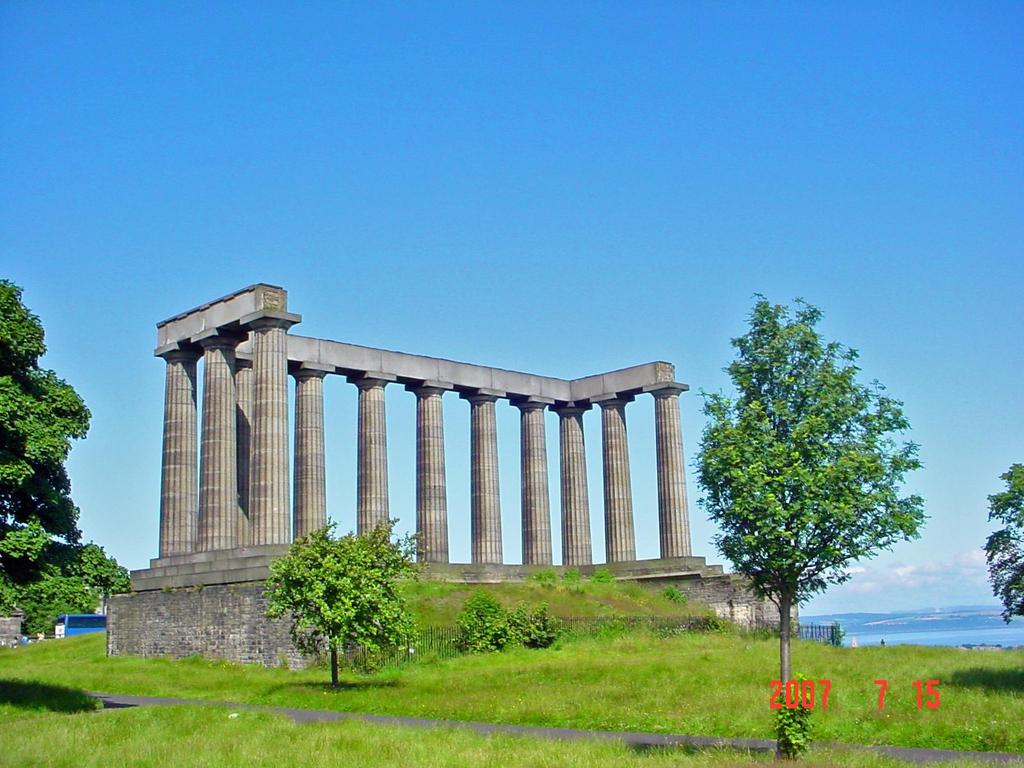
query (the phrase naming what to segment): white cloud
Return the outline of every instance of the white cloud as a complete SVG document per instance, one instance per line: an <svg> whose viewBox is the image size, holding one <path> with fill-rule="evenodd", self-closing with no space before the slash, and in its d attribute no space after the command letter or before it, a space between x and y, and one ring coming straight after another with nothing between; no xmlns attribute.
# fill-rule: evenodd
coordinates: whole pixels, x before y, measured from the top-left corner
<svg viewBox="0 0 1024 768"><path fill-rule="evenodd" d="M987 568L984 552L980 548L965 551L948 560L913 564L899 562L883 565L853 566L849 570L853 578L842 588L848 593L867 594L884 592L895 588L912 589L948 586L954 584L961 588L984 586L987 582Z"/></svg>

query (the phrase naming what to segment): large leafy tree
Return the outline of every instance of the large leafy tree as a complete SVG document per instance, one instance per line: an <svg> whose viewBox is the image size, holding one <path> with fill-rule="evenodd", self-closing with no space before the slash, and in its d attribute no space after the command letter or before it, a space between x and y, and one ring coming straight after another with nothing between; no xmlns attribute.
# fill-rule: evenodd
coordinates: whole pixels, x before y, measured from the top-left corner
<svg viewBox="0 0 1024 768"><path fill-rule="evenodd" d="M362 646L371 656L384 648L395 646L412 633L413 619L400 592L399 581L415 574L415 542L411 536L392 541L393 521L389 521L360 536L349 534L335 539L333 523L293 543L287 555L273 562L266 588L268 599L267 616L271 618L290 616L292 639L299 648L313 652L325 646L330 650L332 686L338 686L338 650L347 646Z"/></svg>
<svg viewBox="0 0 1024 768"><path fill-rule="evenodd" d="M38 318L23 305L21 288L6 280L0 280L0 565L4 574L15 583L26 583L37 577L42 568L41 557L54 537L72 545L79 541L78 510L70 497L70 482L64 466L73 439L84 437L88 429L90 415L83 401L72 388L52 371L39 367L39 359L46 351L43 328Z"/></svg>
<svg viewBox="0 0 1024 768"><path fill-rule="evenodd" d="M93 611L108 594L129 589L127 571L95 544L80 544L79 513L70 496L70 482L64 466L73 440L86 436L90 414L78 394L52 371L39 367L39 358L46 352L41 321L22 304L22 290L9 281L0 280L0 614L16 606L24 611L29 632L46 631L59 613Z"/></svg>
<svg viewBox="0 0 1024 768"><path fill-rule="evenodd" d="M922 498L900 493L904 475L920 466L914 443L897 441L895 436L909 428L901 403L885 395L882 385L858 383L857 352L838 343L825 341L816 329L823 313L801 300L793 310L758 296L745 335L732 340L738 356L726 369L738 393L734 398L721 394L705 395L706 426L697 462L703 493L702 504L721 531L714 542L739 572L747 576L758 593L774 602L780 614L780 671L782 680L791 680L790 641L792 610L811 596L849 578L848 564L916 535L924 519Z"/></svg>
<svg viewBox="0 0 1024 768"><path fill-rule="evenodd" d="M1009 622L1012 616L1024 616L1024 464L1014 464L1000 478L1006 482L1007 490L988 496L990 505L989 520L1006 526L989 535L985 547L990 579L995 596L1002 602L1004 619Z"/></svg>

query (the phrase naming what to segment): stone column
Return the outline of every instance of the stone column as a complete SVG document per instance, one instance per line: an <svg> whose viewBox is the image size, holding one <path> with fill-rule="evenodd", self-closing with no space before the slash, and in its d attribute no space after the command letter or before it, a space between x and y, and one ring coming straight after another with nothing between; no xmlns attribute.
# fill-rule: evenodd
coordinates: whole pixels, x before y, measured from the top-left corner
<svg viewBox="0 0 1024 768"><path fill-rule="evenodd" d="M166 363L160 510L159 558L190 553L194 550L196 522L198 506L197 487L197 360L199 352L189 349L176 349L161 354Z"/></svg>
<svg viewBox="0 0 1024 768"><path fill-rule="evenodd" d="M525 565L551 565L552 554L547 459L545 431L545 403L527 401L516 404L521 413L521 481L522 525L522 560Z"/></svg>
<svg viewBox="0 0 1024 768"><path fill-rule="evenodd" d="M296 381L295 398L294 501L294 538L299 539L327 525L324 424L323 380L328 371L306 368L302 368L293 373Z"/></svg>
<svg viewBox="0 0 1024 768"><path fill-rule="evenodd" d="M471 403L471 534L472 564L502 564L502 545L495 403L499 396L483 393L462 396Z"/></svg>
<svg viewBox="0 0 1024 768"><path fill-rule="evenodd" d="M251 430L254 394L252 364L250 360L236 359L235 379L237 403L236 413L237 435L237 489L240 514L239 519L240 526L238 540L240 546L249 546L251 542L251 527L249 517L249 496L251 453Z"/></svg>
<svg viewBox="0 0 1024 768"><path fill-rule="evenodd" d="M564 407L555 409L560 419L561 528L562 534L562 562L566 567L592 564L592 549L583 420L583 413L589 409L589 405L585 407Z"/></svg>
<svg viewBox="0 0 1024 768"><path fill-rule="evenodd" d="M445 389L438 387L426 385L408 387L417 396L416 419L416 495L418 550L418 559L422 562L449 563L449 551L442 397Z"/></svg>
<svg viewBox="0 0 1024 768"><path fill-rule="evenodd" d="M634 526L625 409L626 405L633 397L601 400L602 416L606 553L607 563L636 560Z"/></svg>
<svg viewBox="0 0 1024 768"><path fill-rule="evenodd" d="M254 394L253 418L251 432L252 451L251 458L249 509L253 545L286 544L290 542L291 525L289 475L288 380L287 329L297 321L297 316L281 312L266 311L243 319L252 333Z"/></svg>
<svg viewBox="0 0 1024 768"><path fill-rule="evenodd" d="M685 470L679 404L679 394L683 387L676 385L654 391L655 405L655 430L656 434L660 548L661 558L691 556L691 549L685 478Z"/></svg>
<svg viewBox="0 0 1024 768"><path fill-rule="evenodd" d="M349 379L359 388L358 411L357 468L357 534L363 534L372 530L389 517L387 452L384 389L388 380L369 376Z"/></svg>
<svg viewBox="0 0 1024 768"><path fill-rule="evenodd" d="M196 551L205 551L229 549L238 547L239 517L237 472L237 448L236 395L234 374L236 337L213 334L199 340L204 350L204 371L199 506Z"/></svg>

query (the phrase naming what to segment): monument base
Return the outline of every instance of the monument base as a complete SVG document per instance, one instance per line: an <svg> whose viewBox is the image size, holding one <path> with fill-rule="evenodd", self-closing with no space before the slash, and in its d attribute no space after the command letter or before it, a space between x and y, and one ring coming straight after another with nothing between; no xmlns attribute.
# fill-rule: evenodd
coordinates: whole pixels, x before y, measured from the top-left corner
<svg viewBox="0 0 1024 768"><path fill-rule="evenodd" d="M316 660L299 653L290 640L287 621L266 619L264 588L271 560L287 551L287 546L273 546L179 556L151 561L151 568L132 572L133 593L111 596L108 607L107 654L178 658L195 655L234 662L303 668ZM586 576L601 568L608 571L618 580L676 586L689 600L709 606L716 614L747 629L778 621L774 606L755 596L744 578L724 573L721 565L707 565L703 557L685 557L582 566L576 569ZM419 578L473 584L525 581L538 572L552 570L559 574L571 569L560 566L425 564Z"/></svg>

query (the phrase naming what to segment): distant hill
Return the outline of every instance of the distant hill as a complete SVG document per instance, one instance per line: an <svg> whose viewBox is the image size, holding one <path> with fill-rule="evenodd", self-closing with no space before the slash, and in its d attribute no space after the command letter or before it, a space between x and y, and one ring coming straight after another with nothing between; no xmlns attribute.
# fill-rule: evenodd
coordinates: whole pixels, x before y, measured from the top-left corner
<svg viewBox="0 0 1024 768"><path fill-rule="evenodd" d="M894 634L906 632L961 630L973 630L1003 627L1007 626L1000 615L1000 609L996 606L974 605L895 612L878 613L856 612L801 616L802 621L810 623L827 623L838 622L848 634L884 632ZM1015 620L1014 625L1021 621Z"/></svg>

